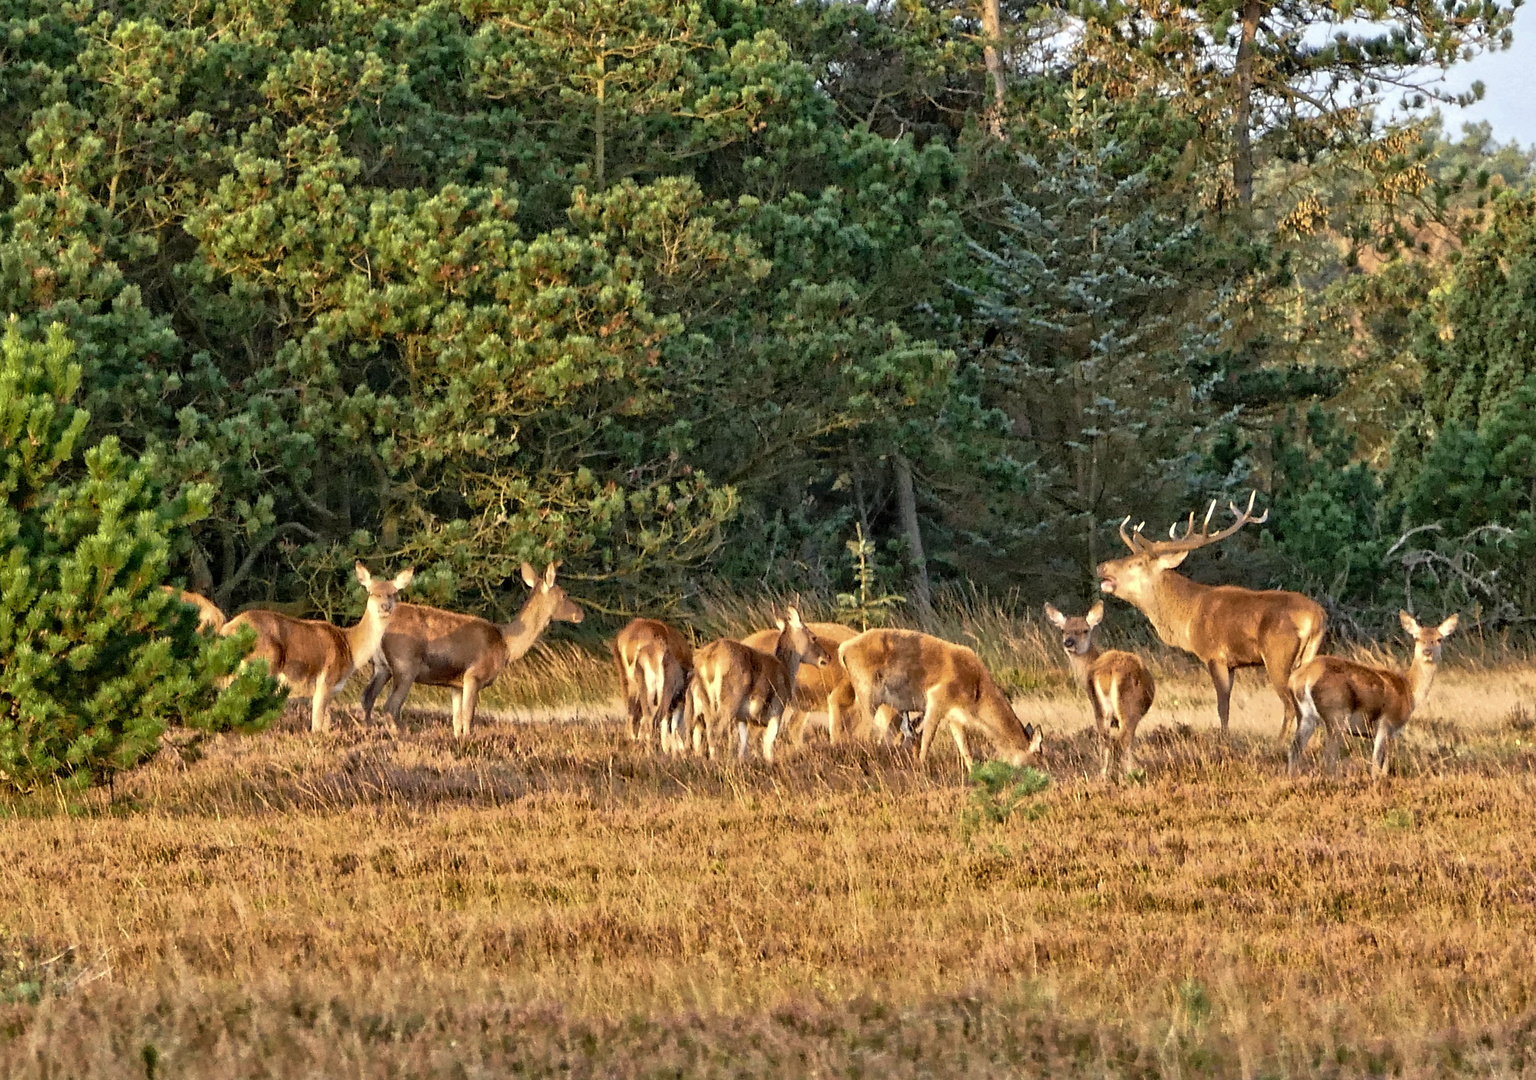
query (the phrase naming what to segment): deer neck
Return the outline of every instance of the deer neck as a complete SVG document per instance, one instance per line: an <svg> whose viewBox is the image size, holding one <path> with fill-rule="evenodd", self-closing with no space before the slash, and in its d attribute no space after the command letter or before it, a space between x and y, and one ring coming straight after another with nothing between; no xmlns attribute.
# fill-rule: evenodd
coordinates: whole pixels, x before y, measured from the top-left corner
<svg viewBox="0 0 1536 1080"><path fill-rule="evenodd" d="M783 664L787 678L787 692L792 697L797 683L798 670L802 661L802 654L793 647L789 640L789 635L781 632L774 651L777 659Z"/></svg>
<svg viewBox="0 0 1536 1080"><path fill-rule="evenodd" d="M547 593L535 593L526 603L514 620L508 623L498 624L508 656L508 660L516 660L525 655L545 630L553 618L554 606Z"/></svg>
<svg viewBox="0 0 1536 1080"><path fill-rule="evenodd" d="M357 624L345 630L351 654L351 663L353 669L368 660L372 659L379 650L389 621L380 611L376 602L370 599L363 615Z"/></svg>
<svg viewBox="0 0 1536 1080"><path fill-rule="evenodd" d="M1074 676L1082 688L1087 689L1090 675L1103 651L1096 644L1092 644L1087 652L1081 653L1073 651L1067 653Z"/></svg>
<svg viewBox="0 0 1536 1080"><path fill-rule="evenodd" d="M1411 701L1410 708L1416 713L1426 700L1438 666L1436 662L1420 658L1416 656L1406 673L1406 681Z"/></svg>
<svg viewBox="0 0 1536 1080"><path fill-rule="evenodd" d="M1166 570L1156 576L1147 595L1132 601L1147 617L1163 642L1174 647L1188 650L1194 612L1201 597L1211 587L1199 584L1171 570Z"/></svg>

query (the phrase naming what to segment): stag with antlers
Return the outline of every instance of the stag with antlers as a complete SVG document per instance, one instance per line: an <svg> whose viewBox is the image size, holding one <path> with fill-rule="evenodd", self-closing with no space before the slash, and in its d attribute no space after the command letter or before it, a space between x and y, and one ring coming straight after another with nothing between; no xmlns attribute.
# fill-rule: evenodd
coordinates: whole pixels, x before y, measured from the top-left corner
<svg viewBox="0 0 1536 1080"><path fill-rule="evenodd" d="M1145 614L1163 642L1194 654L1206 665L1213 681L1222 733L1228 732L1230 697L1234 670L1262 665L1284 709L1282 741L1298 719L1297 703L1288 683L1293 670L1316 657L1326 626L1326 614L1320 606L1302 594L1280 590L1253 590L1236 586L1206 586L1173 572L1193 550L1221 541L1251 523L1266 522L1269 511L1254 517L1255 491L1245 511L1228 504L1235 519L1227 528L1212 534L1209 527L1216 504L1213 500L1198 530L1192 512L1183 535L1171 526L1168 541L1152 541L1142 535L1142 525L1127 533L1128 516L1120 525L1120 536L1132 555L1098 565L1101 591L1127 601Z"/></svg>

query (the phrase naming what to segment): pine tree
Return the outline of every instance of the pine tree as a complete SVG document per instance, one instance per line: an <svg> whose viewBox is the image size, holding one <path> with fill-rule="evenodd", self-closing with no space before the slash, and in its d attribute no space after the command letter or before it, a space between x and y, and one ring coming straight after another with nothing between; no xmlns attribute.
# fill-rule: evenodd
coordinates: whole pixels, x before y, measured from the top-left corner
<svg viewBox="0 0 1536 1080"><path fill-rule="evenodd" d="M89 414L72 404L82 376L68 336L55 325L43 344L26 340L13 318L0 348L0 588L0 784L24 790L56 778L81 787L141 763L157 750L159 737L172 723L209 731L256 729L272 719L281 701L260 669L235 672L249 642L243 637L205 638L197 632L195 613L158 586L166 577L172 534L206 513L210 492L198 485L165 502L152 487L149 468L127 457L113 437L81 451ZM216 683L233 673L233 681L221 692Z"/></svg>

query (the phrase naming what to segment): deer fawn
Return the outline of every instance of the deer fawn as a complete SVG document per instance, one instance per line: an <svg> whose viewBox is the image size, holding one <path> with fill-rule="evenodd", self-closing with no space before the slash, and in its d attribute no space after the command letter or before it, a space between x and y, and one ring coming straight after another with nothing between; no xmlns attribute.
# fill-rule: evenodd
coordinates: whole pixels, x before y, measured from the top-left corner
<svg viewBox="0 0 1536 1080"><path fill-rule="evenodd" d="M783 712L792 703L800 670L805 663L818 667L828 664L829 655L802 620L797 608L789 607L786 619L777 622L779 633L772 652L755 650L737 641L724 639L711 643L694 655L694 673L689 686L685 719L696 753L706 745L713 754L714 728L736 721L739 758L746 758L749 745L749 726L764 726L762 749L764 760L771 763Z"/></svg>
<svg viewBox="0 0 1536 1080"><path fill-rule="evenodd" d="M1434 678L1444 638L1455 630L1459 617L1454 613L1436 627L1421 627L1409 613L1400 610L1400 625L1414 640L1414 654L1407 671L1399 672L1329 656L1314 659L1297 670L1289 684L1299 703L1300 719L1288 760L1289 773L1298 774L1305 747L1320 719L1327 730L1324 755L1326 772L1334 773L1343 727L1367 730L1374 721L1373 774L1378 778L1386 775L1391 747L1414 711L1424 703Z"/></svg>
<svg viewBox="0 0 1536 1080"><path fill-rule="evenodd" d="M356 576L368 595L365 613L357 624L345 630L322 620L301 620L272 611L250 610L237 615L222 627L220 634L230 635L247 625L256 631L257 641L247 660L265 659L271 674L288 689L312 694L312 732L331 731L328 709L331 698L362 662L369 660L377 651L396 606L396 594L410 584L415 570L407 569L390 581L374 579L361 561L355 564Z"/></svg>
<svg viewBox="0 0 1536 1080"><path fill-rule="evenodd" d="M1047 619L1063 633L1063 645L1075 676L1089 698L1101 747L1103 779L1133 770L1133 742L1138 724L1150 709L1155 695L1155 681L1139 657L1124 651L1102 651L1093 641L1095 631L1103 620L1104 606L1102 600L1092 606L1085 617L1068 617L1048 603L1044 609ZM1117 761L1121 769L1111 771Z"/></svg>
<svg viewBox="0 0 1536 1080"><path fill-rule="evenodd" d="M620 631L611 646L625 700L631 740L648 742L652 731L658 732L662 752L681 753L686 747L683 731L684 698L694 662L692 647L679 631L657 620L637 617Z"/></svg>
<svg viewBox="0 0 1536 1080"><path fill-rule="evenodd" d="M792 730L795 746L803 745L810 714L826 711L829 741L836 743L843 732L841 720L852 700L852 690L848 685L846 672L837 656L837 649L845 641L857 636L861 632L840 624L824 622L812 622L806 624L829 659L825 666L801 667L796 683L791 712L792 716L782 721L781 726L787 732ZM766 652L774 652L781 630L765 628L742 639L742 643L751 648ZM841 703L841 695L846 695L847 704L836 708L833 703L835 698Z"/></svg>
<svg viewBox="0 0 1536 1080"><path fill-rule="evenodd" d="M1194 654L1206 664L1214 684L1222 733L1228 732L1230 696L1234 669L1262 665L1284 709L1283 740L1296 718L1297 706L1288 684L1293 670L1315 658L1326 626L1326 614L1318 604L1297 593L1279 590L1256 591L1235 586L1205 586L1172 572L1191 552L1231 536L1246 524L1266 522L1268 511L1256 518L1252 514L1256 491L1243 512L1228 504L1236 520L1225 529L1211 535L1208 525L1216 504L1212 501L1199 532L1195 529L1193 512L1183 536L1170 527L1170 541L1150 541L1141 535L1141 526L1127 534L1128 516L1120 525L1120 535L1132 556L1099 564L1100 591L1120 597L1145 613L1163 642Z"/></svg>
<svg viewBox="0 0 1536 1080"><path fill-rule="evenodd" d="M361 696L365 722L369 722L375 700L387 681L395 683L384 707L390 731L396 731L400 713L413 684L451 687L453 734L467 737L476 712L479 693L499 676L508 664L524 656L554 619L579 624L585 614L555 582L559 562L550 563L541 576L527 561L522 564L523 581L533 592L513 622L499 625L478 617L418 604L398 604L374 660L373 676Z"/></svg>
<svg viewBox="0 0 1536 1080"><path fill-rule="evenodd" d="M947 725L967 771L974 764L965 739L968 732L984 734L1002 758L1017 767L1042 756L1042 734L1037 727L1021 723L1008 700L971 650L913 630L873 629L840 645L839 653L859 708L872 717L877 736L883 741L898 713L923 711L919 761L926 761L934 735Z"/></svg>

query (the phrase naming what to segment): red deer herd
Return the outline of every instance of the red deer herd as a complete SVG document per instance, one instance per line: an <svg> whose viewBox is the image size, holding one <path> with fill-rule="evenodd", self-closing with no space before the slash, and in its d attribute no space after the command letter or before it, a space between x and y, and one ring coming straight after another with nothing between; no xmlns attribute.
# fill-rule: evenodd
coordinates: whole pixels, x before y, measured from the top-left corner
<svg viewBox="0 0 1536 1080"><path fill-rule="evenodd" d="M1043 760L1041 727L1023 721L973 650L915 630L856 630L836 623L808 622L791 606L774 626L738 640L723 638L696 649L679 630L653 618L635 618L611 643L631 739L669 753L716 754L717 743L734 741L738 757L748 758L756 732L764 761L772 762L781 731L799 747L814 716L824 716L830 742L850 737L888 743L911 731L919 741L917 759L924 762L938 733L947 729L966 768L972 764L971 737L984 738L996 757L1017 766ZM1213 501L1198 528L1191 513L1182 533L1175 524L1166 540L1151 540L1122 521L1119 535L1131 554L1098 565L1099 590L1139 608L1163 642L1199 657L1211 675L1221 731L1227 733L1233 673L1241 667L1262 667L1283 708L1282 743L1290 736L1288 766L1293 775L1319 722L1325 727L1324 768L1333 772L1343 731L1374 737L1373 773L1385 775L1390 747L1430 689L1444 638L1457 628L1456 614L1429 628L1402 611L1402 628L1414 641L1413 661L1404 673L1318 653L1327 622L1322 607L1296 592L1203 585L1174 572L1190 553L1268 518L1253 515L1254 497L1243 511L1231 503L1232 524L1212 534ZM248 626L256 636L249 660L260 659L288 691L310 696L312 731L330 731L329 702L354 671L369 662L373 672L361 696L365 724L370 722L379 693L393 683L382 712L392 733L414 684L449 687L454 735L469 735L480 693L533 646L552 621L582 622L583 612L556 583L557 564L521 567L531 595L515 619L507 624L396 599L414 578L409 568L391 580L375 579L360 561L354 569L367 598L364 615L349 629L254 608L227 620L215 605L197 594L166 589L197 611L199 630L230 636ZM1105 780L1133 773L1135 731L1155 703L1156 683L1145 662L1130 651L1102 650L1094 640L1105 613L1101 600L1079 617L1045 605L1046 619L1060 632L1069 667L1088 699Z"/></svg>

